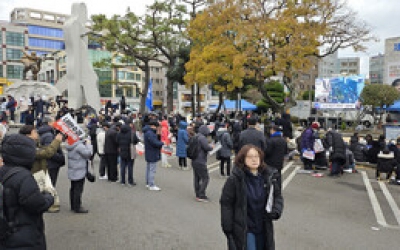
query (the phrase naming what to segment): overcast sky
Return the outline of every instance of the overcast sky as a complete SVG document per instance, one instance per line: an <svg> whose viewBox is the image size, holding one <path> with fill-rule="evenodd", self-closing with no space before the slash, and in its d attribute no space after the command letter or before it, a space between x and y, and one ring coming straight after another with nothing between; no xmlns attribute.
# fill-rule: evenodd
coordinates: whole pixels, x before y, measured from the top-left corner
<svg viewBox="0 0 400 250"><path fill-rule="evenodd" d="M339 57L350 56L360 56L362 59L362 73L367 75L368 69L368 57L380 53L384 53L384 40L387 38L400 36L400 30L398 18L398 13L400 9L400 0L348 0L349 7L358 12L360 18L368 22L373 28L373 32L380 40L380 42L367 44L369 49L365 52L361 53L354 53L350 48L339 52ZM27 7L46 10L59 13L68 14L70 13L72 3L78 1L70 0L0 0L0 20L9 20L9 15L13 8L20 7ZM105 14L109 16L116 14L124 14L128 7L137 14L143 14L147 5L151 4L154 0L108 0L104 1L98 0L86 0L85 3L87 4L89 15L96 14Z"/></svg>

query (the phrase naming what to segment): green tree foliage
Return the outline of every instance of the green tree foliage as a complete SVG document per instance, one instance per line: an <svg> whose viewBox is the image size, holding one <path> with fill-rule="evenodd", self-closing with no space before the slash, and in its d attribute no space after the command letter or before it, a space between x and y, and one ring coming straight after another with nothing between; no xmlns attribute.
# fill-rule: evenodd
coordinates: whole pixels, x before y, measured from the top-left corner
<svg viewBox="0 0 400 250"><path fill-rule="evenodd" d="M93 24L93 30L100 32L105 30L107 34L96 38L95 39L105 45L106 49L115 52L125 55L130 61L134 61L145 73L145 83L143 87L144 96L141 99L140 111L143 112L145 107L145 97L147 93L150 76L149 65L151 61L156 61L161 63L168 68L174 67L180 48L188 44L185 31L187 23L187 14L185 5L180 4L175 0L166 0L162 1L157 1L147 7L147 11L145 15L141 17L128 9L124 16L116 15L109 18L102 14L92 16ZM169 112L173 108L173 81L168 81L167 86L167 105Z"/></svg>
<svg viewBox="0 0 400 250"><path fill-rule="evenodd" d="M391 86L392 85L378 84L370 84L366 86L365 86L361 94L360 98L362 102L363 105L367 105L372 106L373 109L380 106L381 111L384 107L385 106L389 106L393 104L396 100L400 99L400 93L396 88ZM383 117L380 117L380 121L381 119Z"/></svg>
<svg viewBox="0 0 400 250"><path fill-rule="evenodd" d="M270 108L274 110L274 111L278 111L274 105L273 106L273 102L276 103L280 104L284 103L285 98L284 87L282 84L277 81L272 81L271 82L264 84L265 91L269 94L261 100L256 103L258 109L263 110L261 111L266 111ZM273 101L269 100L270 97Z"/></svg>
<svg viewBox="0 0 400 250"><path fill-rule="evenodd" d="M315 99L315 91L313 90L309 91L311 90L306 90L308 91L304 91L302 95L302 100L310 100L310 96L311 98L311 100L314 101Z"/></svg>

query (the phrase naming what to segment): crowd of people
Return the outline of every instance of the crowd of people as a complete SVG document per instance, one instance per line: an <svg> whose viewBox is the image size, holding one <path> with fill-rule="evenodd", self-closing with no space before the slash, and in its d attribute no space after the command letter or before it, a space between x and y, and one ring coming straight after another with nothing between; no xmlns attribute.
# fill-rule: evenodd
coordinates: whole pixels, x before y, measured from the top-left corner
<svg viewBox="0 0 400 250"><path fill-rule="evenodd" d="M370 135L365 138L365 143L355 133L347 146L341 134L331 129L324 131L316 121L296 136L289 114L275 115L274 120L262 121L258 115L251 112L223 114L199 114L192 120L182 116L178 113L164 114L152 112L144 114L139 113L117 112L113 106L100 110L97 116L89 115L82 120L88 135L66 147L66 156L61 148L61 142L67 138L53 128L53 124L63 113L59 111L49 114L51 104L36 123L24 125L17 134L11 134L4 137L1 151L4 164L0 169L0 177L5 188L13 191L5 200L4 209L8 215L12 214L9 225L24 228L13 232L0 242L8 249L15 249L34 246L38 249L46 249L42 215L45 212L60 212L60 205L56 187L59 171L62 166L68 165L68 177L71 183L70 190L70 211L81 214L90 212L82 204L82 197L85 182L97 156L101 159L98 167L99 179L118 183L123 186L134 187L140 182L135 178L134 167L136 158L144 152L146 167L145 179L143 183L149 191L162 191L156 183L156 173L160 160L162 167L171 168L168 158L171 154L171 146L175 145L175 155L182 170L190 170L187 158L191 158L194 180L194 199L199 202L208 202L207 189L210 179L207 167L207 162L211 152L216 151L216 158L220 163L220 177L227 178L220 198L222 230L226 236L229 249L274 249L273 222L281 217L283 211L282 182L281 172L283 168L285 158L291 160L293 153L298 153L304 165L304 169L312 171L318 168L330 168L330 177L339 177L345 172L356 172L355 163L367 161L377 164L377 178L383 173L388 173L388 180L395 171L395 177L399 183L400 142L387 144L384 137L374 141ZM43 187L38 181L38 174L45 172L51 183L51 187ZM30 240L33 235L41 235L35 239ZM295 140L297 148L292 146ZM22 223L16 226L14 222Z"/></svg>
<svg viewBox="0 0 400 250"><path fill-rule="evenodd" d="M344 172L353 173L358 173L355 167L356 163L361 164L376 165L376 177L380 181L380 173L387 173L386 181L392 181L393 184L400 184L400 137L395 141L387 141L384 135L380 135L376 141L371 134L367 134L364 138L355 133L351 136L349 142L345 142L342 134L332 129L325 130L320 128L319 122L313 122L309 127L304 130L300 136L296 139L297 143L297 149L304 164L304 169L307 170L323 169L330 168L330 172L329 176L334 177L340 177Z"/></svg>

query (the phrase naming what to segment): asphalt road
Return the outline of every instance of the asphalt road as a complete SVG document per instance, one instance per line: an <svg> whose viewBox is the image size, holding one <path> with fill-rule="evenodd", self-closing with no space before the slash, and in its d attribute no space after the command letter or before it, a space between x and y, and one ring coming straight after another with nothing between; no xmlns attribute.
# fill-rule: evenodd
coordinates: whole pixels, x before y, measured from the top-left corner
<svg viewBox="0 0 400 250"><path fill-rule="evenodd" d="M225 179L219 176L217 166L213 157L209 162L211 178L207 194L211 200L210 204L195 202L192 171L180 171L176 159L170 159L173 168L157 168L156 183L163 189L159 192L148 191L145 187L145 162L141 156L135 164L134 175L138 186L130 187L98 179L95 183L86 182L83 197L83 205L90 210L88 214L74 214L69 209L69 189L70 185L66 172L66 166L61 169L57 186L61 201L61 212L56 214L45 214L47 243L50 250L79 249L85 250L132 249L136 250L226 249L225 239L220 227L220 211L218 202ZM283 217L275 223L276 249L380 249L395 250L399 249L400 222L400 186L395 186L374 180L374 171L369 169L360 169L358 174L346 174L337 180L326 177L314 177L308 174L300 174L295 171L301 167L297 161L286 165L283 176L285 207ZM97 172L98 159L95 163Z"/></svg>

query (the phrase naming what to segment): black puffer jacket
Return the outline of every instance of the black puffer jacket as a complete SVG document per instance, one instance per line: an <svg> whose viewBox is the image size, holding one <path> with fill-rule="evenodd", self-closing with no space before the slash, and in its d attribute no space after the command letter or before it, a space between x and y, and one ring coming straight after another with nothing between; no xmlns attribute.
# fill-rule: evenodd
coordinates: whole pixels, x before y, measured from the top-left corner
<svg viewBox="0 0 400 250"><path fill-rule="evenodd" d="M104 150L105 154L118 154L117 136L118 132L116 126L114 125L109 129L107 130L105 138L105 143Z"/></svg>
<svg viewBox="0 0 400 250"><path fill-rule="evenodd" d="M0 249L37 250L46 250L46 245L44 229L43 213L48 210L54 201L53 197L49 194L41 194L38 186L30 171L34 160L36 148L34 141L26 136L18 134L12 134L4 139L2 145L2 154L5 165L0 170L0 180L11 168L20 168L20 171L10 177L3 185L6 191L5 202L5 211L9 221L14 223L13 227L13 232L4 243L0 243Z"/></svg>
<svg viewBox="0 0 400 250"><path fill-rule="evenodd" d="M38 133L40 137L40 143L42 146L46 146L51 144L55 137L55 133L53 129L53 128L48 125L43 125L38 129ZM52 169L59 168L65 165L65 157L61 148L62 147L58 147L57 152L50 158L52 159L47 160L47 165L48 169Z"/></svg>
<svg viewBox="0 0 400 250"><path fill-rule="evenodd" d="M123 125L120 132L117 136L117 141L119 152L121 159L125 159L127 160L132 159L131 151L130 148L131 144L135 145L138 143L138 139L136 135L136 133L132 133L129 125Z"/></svg>
<svg viewBox="0 0 400 250"><path fill-rule="evenodd" d="M232 126L232 136L233 148L236 154L238 153L239 149L239 144L240 134L242 130L242 127L240 123L239 122L235 122Z"/></svg>
<svg viewBox="0 0 400 250"><path fill-rule="evenodd" d="M330 160L340 162L338 163L342 165L345 164L346 158L346 146L341 134L338 133L334 131L329 131L326 135L326 144L328 148L332 147L332 151L330 154Z"/></svg>
<svg viewBox="0 0 400 250"><path fill-rule="evenodd" d="M282 136L280 132L278 132L274 134L268 139L267 140L267 144L265 152L264 150L265 156L265 160L266 164L275 168L279 170L280 171L283 167L284 157L287 152L287 144L285 140Z"/></svg>
<svg viewBox="0 0 400 250"><path fill-rule="evenodd" d="M367 160L366 156L368 150L366 146L358 142L358 139L353 137L350 142L350 146L349 148L353 153L355 161L360 162L366 162Z"/></svg>
<svg viewBox="0 0 400 250"><path fill-rule="evenodd" d="M245 181L246 179L244 171L237 167L233 169L233 173L226 182L223 188L220 200L221 210L221 219L222 229L228 240L228 250L246 249L247 217L247 189ZM280 186L277 180L277 170L268 168L261 172L265 182L265 194L267 196L263 199L266 205L271 184L274 186L274 201L271 213L265 212L264 219L265 241L264 250L274 250L275 248L273 229L273 225L272 221L279 219L283 211L284 204Z"/></svg>

